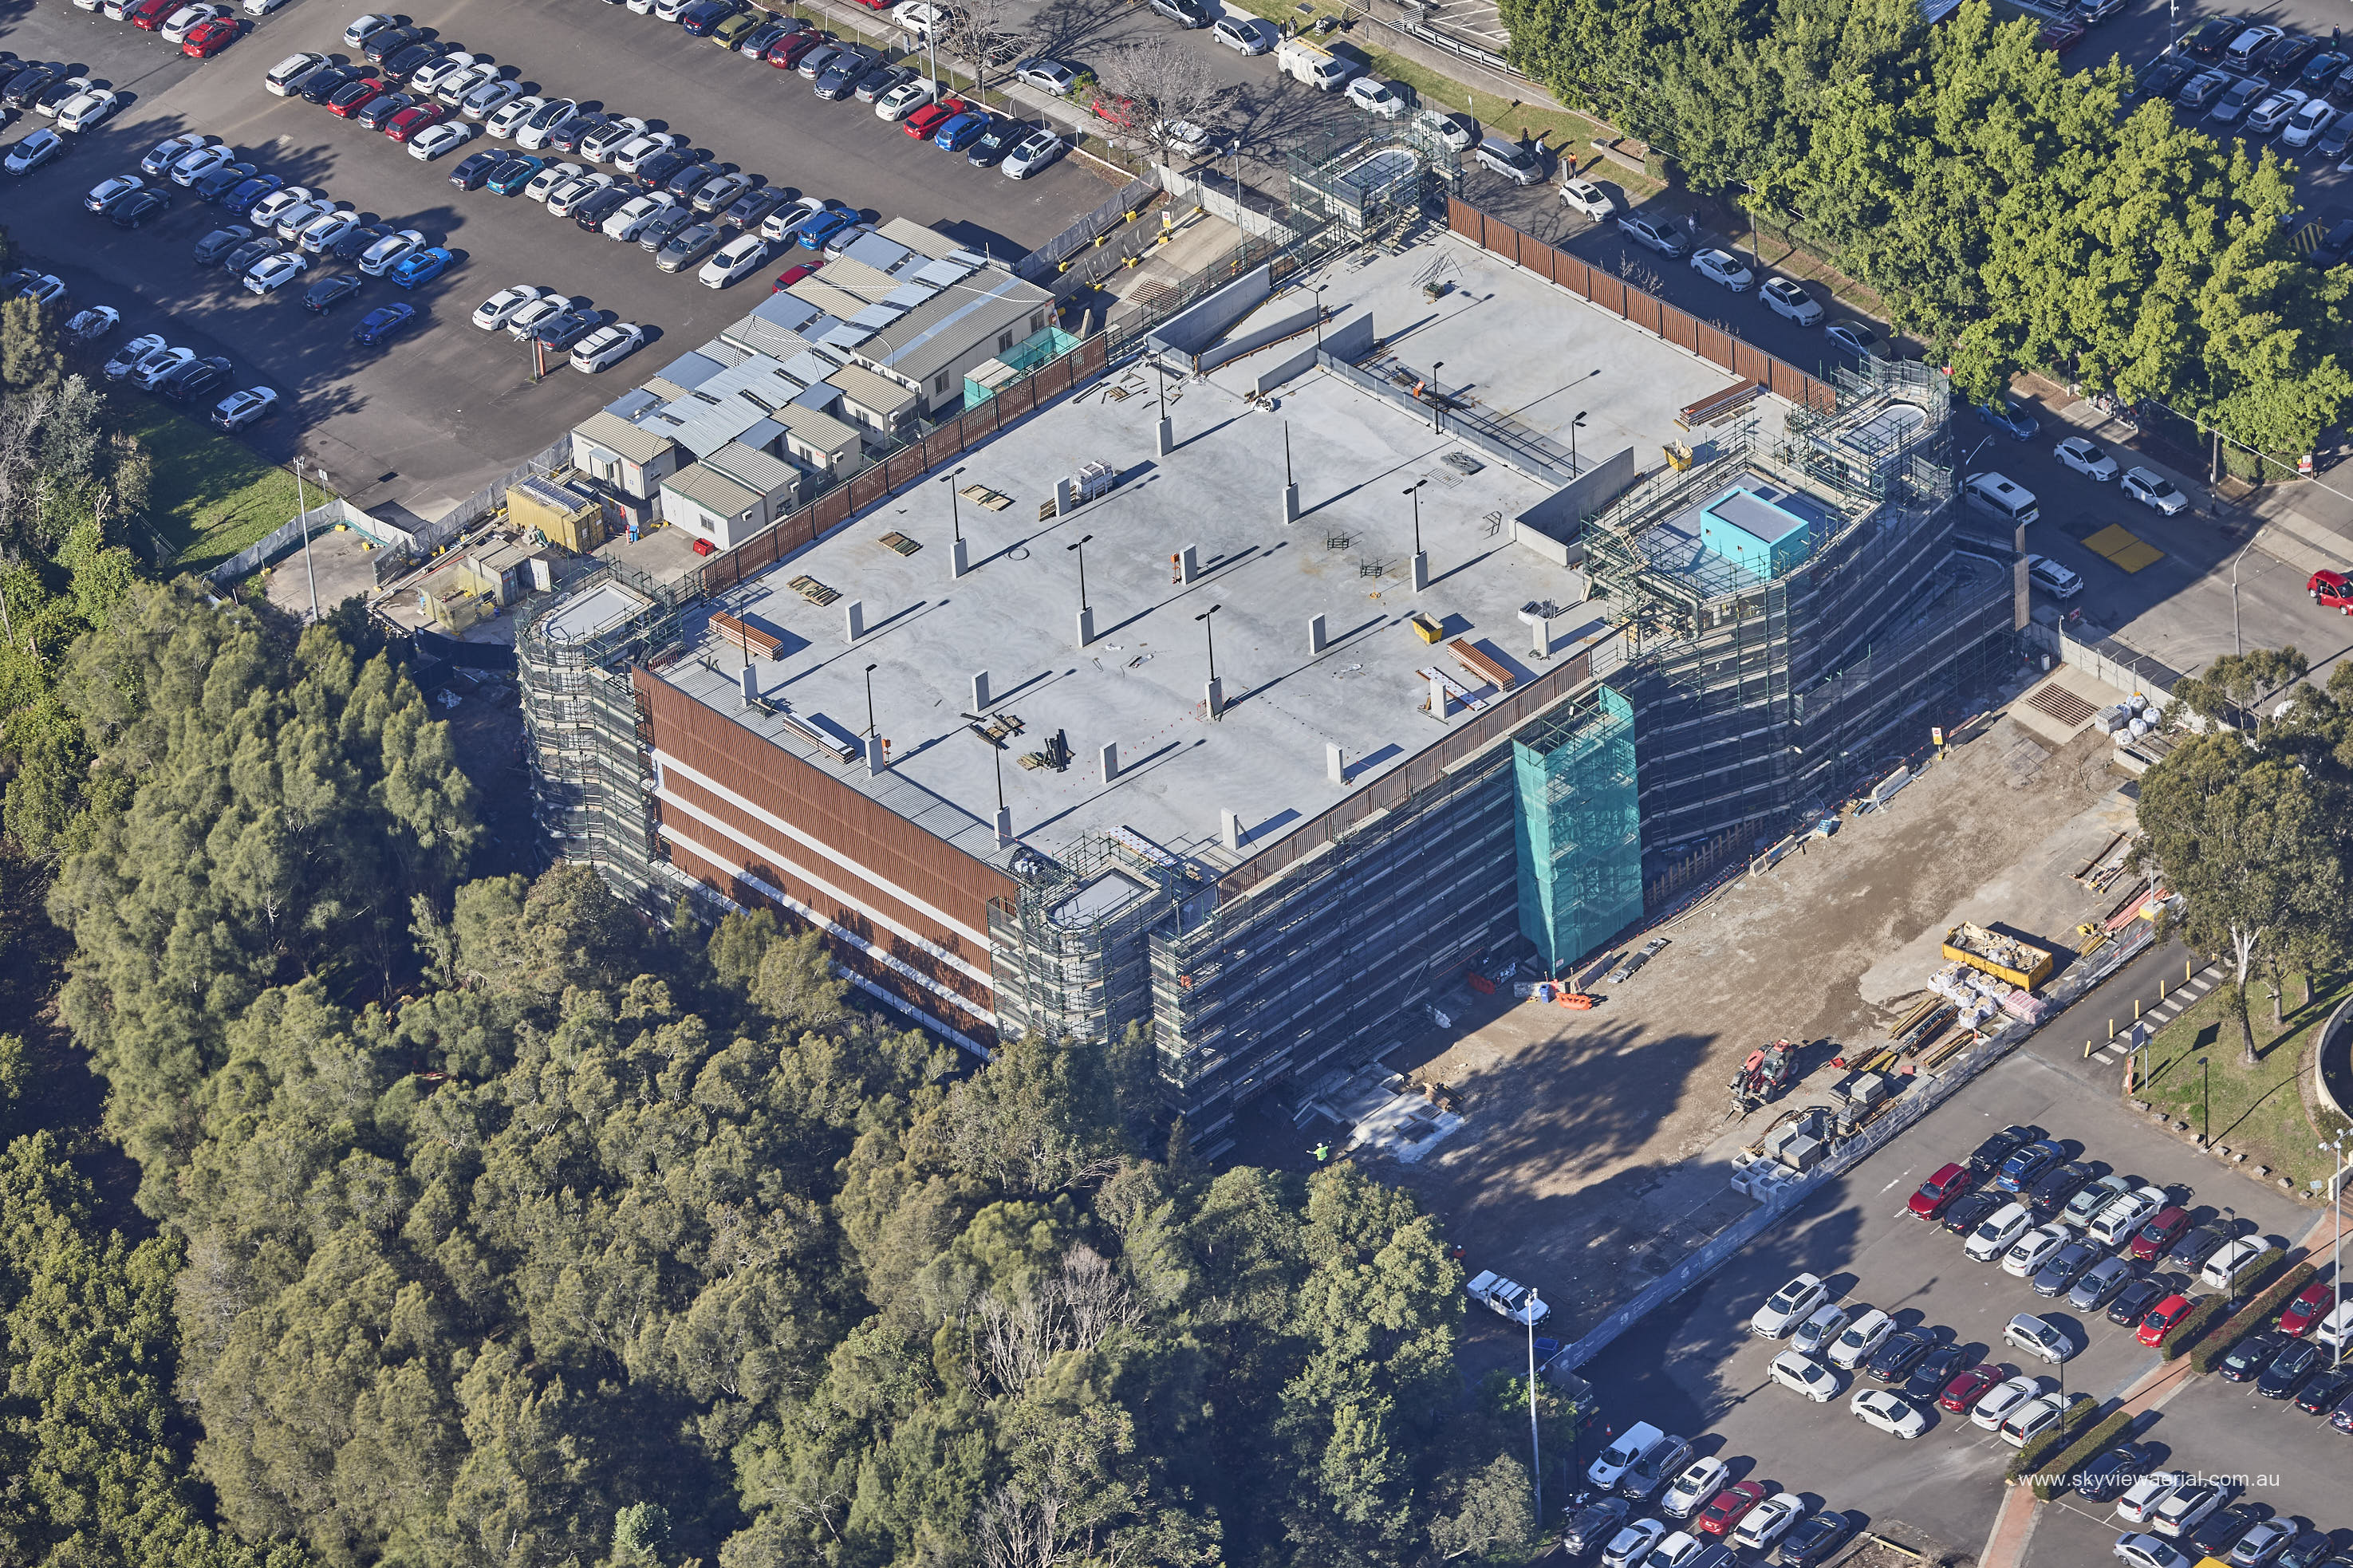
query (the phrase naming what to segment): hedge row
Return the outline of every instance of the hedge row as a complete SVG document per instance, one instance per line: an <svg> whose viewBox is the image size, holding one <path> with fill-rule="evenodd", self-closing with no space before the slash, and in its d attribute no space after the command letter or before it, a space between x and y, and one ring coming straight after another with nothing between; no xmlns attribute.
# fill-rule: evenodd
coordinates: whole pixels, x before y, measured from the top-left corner
<svg viewBox="0 0 2353 1568"><path fill-rule="evenodd" d="M2033 1482L2036 1498L2047 1501L2067 1489L2064 1479L2124 1439L2137 1418L2120 1410L2096 1425L2056 1457Z"/></svg>
<svg viewBox="0 0 2353 1568"><path fill-rule="evenodd" d="M2005 1483L2014 1484L2021 1477L2038 1472L2042 1461L2063 1445L2090 1420L2098 1405L2091 1395L2080 1393L2073 1396L2054 1426L2017 1450L2005 1472Z"/></svg>
<svg viewBox="0 0 2353 1568"><path fill-rule="evenodd" d="M2229 1298L2218 1294L2200 1298L2188 1312L2165 1336L2159 1346L2160 1361L2169 1362L2180 1356L2229 1306Z"/></svg>
<svg viewBox="0 0 2353 1568"><path fill-rule="evenodd" d="M2317 1270L2308 1262L2296 1265L2253 1299L2190 1354L2191 1368L2201 1374L2211 1371L2215 1363L2255 1330L2276 1317L2287 1300L2313 1279ZM2260 1257L2253 1272L2258 1276L2269 1270L2284 1255L2276 1247Z"/></svg>

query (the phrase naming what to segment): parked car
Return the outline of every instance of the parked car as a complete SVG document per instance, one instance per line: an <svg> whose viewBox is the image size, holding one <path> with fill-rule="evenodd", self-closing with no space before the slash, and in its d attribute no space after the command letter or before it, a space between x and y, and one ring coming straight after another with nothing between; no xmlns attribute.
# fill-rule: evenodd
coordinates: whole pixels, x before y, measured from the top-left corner
<svg viewBox="0 0 2353 1568"><path fill-rule="evenodd" d="M365 346L378 346L408 329L417 320L418 312L415 306L405 303L396 303L377 308L363 319L351 334L352 341Z"/></svg>
<svg viewBox="0 0 2353 1568"><path fill-rule="evenodd" d="M2274 1330L2264 1330L2250 1334L2215 1361L2214 1371L2227 1382L2244 1383L2255 1381L2265 1366L2288 1344L2297 1342Z"/></svg>
<svg viewBox="0 0 2353 1568"><path fill-rule="evenodd" d="M2177 1292L2167 1295L2145 1314L2136 1332L2140 1344L2153 1348L2159 1345L2165 1337L2191 1310L2195 1303L2189 1297Z"/></svg>
<svg viewBox="0 0 2353 1568"><path fill-rule="evenodd" d="M1948 1163L1939 1168L1917 1188L1907 1203L1908 1211L1916 1218L1932 1221L1939 1218L1953 1203L1974 1187L1977 1174L1970 1167L1961 1163Z"/></svg>
<svg viewBox="0 0 2353 1568"><path fill-rule="evenodd" d="M1830 1299L1824 1280L1810 1273L1801 1273L1776 1292L1752 1314L1750 1328L1752 1334L1771 1339L1787 1338L1805 1318Z"/></svg>

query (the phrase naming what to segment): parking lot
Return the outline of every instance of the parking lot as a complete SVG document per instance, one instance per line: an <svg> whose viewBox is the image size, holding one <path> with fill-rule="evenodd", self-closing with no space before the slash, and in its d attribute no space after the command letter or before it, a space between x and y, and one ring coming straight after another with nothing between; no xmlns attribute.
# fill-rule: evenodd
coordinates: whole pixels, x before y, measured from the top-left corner
<svg viewBox="0 0 2353 1568"><path fill-rule="evenodd" d="M240 385L264 382L290 395L291 410L252 434L274 459L303 452L362 506L397 502L427 518L521 461L660 363L740 316L766 293L765 271L721 292L657 271L640 248L586 234L527 200L452 189L447 172L471 146L434 164L416 161L387 138L262 88L263 73L298 49L348 57L340 37L359 5L291 0L216 59L186 60L152 34L49 0L17 9L0 28L0 43L24 58L62 60L132 95L122 112L11 190L6 220L14 235L67 282L77 304L114 304L125 316L116 342L146 331L234 363ZM807 82L619 6L518 3L444 5L414 19L514 68L525 82L671 128L776 185L846 202L871 219L902 215L1001 256L1018 255L1102 201L1110 187L1071 159L1019 183L903 136L860 103L818 100ZM248 162L451 247L458 261L440 279L409 295L379 279L323 320L304 313L298 288L259 299L221 271L194 264L189 247L231 216L178 191L173 210L142 230L121 232L80 208L84 193L166 136L194 130L223 137ZM600 377L558 369L533 385L527 349L466 322L475 303L514 282L554 288L649 330L649 348ZM420 306L427 327L378 351L349 343L350 326L369 309L396 299ZM28 115L0 135L9 142L43 121Z"/></svg>
<svg viewBox="0 0 2353 1568"><path fill-rule="evenodd" d="M1819 1274L1859 1312L1865 1302L2013 1372L2040 1374L2046 1389L2115 1400L2159 1363L2126 1329L2034 1295L2026 1281L1965 1258L1960 1239L1905 1213L1907 1196L1933 1171L2010 1122L2039 1126L2070 1145L2070 1153L2170 1191L2201 1222L2220 1216L2281 1244L2299 1241L2313 1226L2313 1212L2196 1153L2030 1052L2000 1064L1686 1296L1659 1310L1581 1370L1599 1388L1611 1426L1641 1420L1701 1440L1701 1451L1736 1460L1735 1475L1804 1494L1810 1504L1850 1510L1915 1545L1975 1555L2004 1495L2000 1477L2013 1449L1965 1417L1933 1411L1929 1430L1911 1443L1866 1428L1846 1408L1857 1382L1844 1373L1837 1398L1816 1405L1767 1380L1766 1366L1788 1343L1752 1338L1747 1320L1767 1295L1800 1270ZM2137 1431L2171 1468L2251 1476L2250 1497L2324 1530L2353 1526L2353 1504L2340 1495L2348 1439L2287 1404L2257 1398L2250 1386L2191 1375ZM2028 1562L2055 1568L2105 1560L2119 1531L2109 1510L2079 1500L2044 1510ZM2018 1312L2038 1312L2080 1348L2059 1368L2026 1359L2002 1344L2002 1327ZM2043 1031L2053 1039L2082 1032L2071 1015ZM2082 1007L2106 1005L2097 992Z"/></svg>

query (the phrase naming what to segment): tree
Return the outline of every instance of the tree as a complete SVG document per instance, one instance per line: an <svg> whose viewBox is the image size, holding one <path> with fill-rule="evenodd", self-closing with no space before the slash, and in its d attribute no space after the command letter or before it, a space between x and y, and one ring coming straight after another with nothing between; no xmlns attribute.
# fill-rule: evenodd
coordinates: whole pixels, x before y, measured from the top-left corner
<svg viewBox="0 0 2353 1568"><path fill-rule="evenodd" d="M2292 761L2254 751L2232 731L2189 737L2143 779L2138 816L2147 841L2135 854L2188 901L2179 928L2191 947L2232 967L2228 1003L2239 1032L2244 1066L2256 1060L2246 992L2251 974L2275 952L2303 940L2302 933L2342 931L2342 836L2348 799L2336 781L2314 777Z"/></svg>
<svg viewBox="0 0 2353 1568"><path fill-rule="evenodd" d="M1099 75L1105 89L1133 103L1132 132L1152 151L1158 162L1168 163L1173 147L1187 139L1187 128L1205 135L1214 131L1226 89L1214 79L1200 51L1182 47L1166 37L1155 36L1112 49L1103 62Z"/></svg>
<svg viewBox="0 0 2353 1568"><path fill-rule="evenodd" d="M1514 1458L1499 1454L1482 1468L1468 1474L1450 1478L1442 1490L1451 1510L1433 1517L1430 1528L1430 1544L1443 1561L1452 1561L1472 1555L1491 1562L1524 1560L1537 1543L1537 1533L1527 1468Z"/></svg>
<svg viewBox="0 0 2353 1568"><path fill-rule="evenodd" d="M64 360L58 343L58 330L54 308L30 298L17 297L0 302L0 389L12 395L53 386L60 376Z"/></svg>

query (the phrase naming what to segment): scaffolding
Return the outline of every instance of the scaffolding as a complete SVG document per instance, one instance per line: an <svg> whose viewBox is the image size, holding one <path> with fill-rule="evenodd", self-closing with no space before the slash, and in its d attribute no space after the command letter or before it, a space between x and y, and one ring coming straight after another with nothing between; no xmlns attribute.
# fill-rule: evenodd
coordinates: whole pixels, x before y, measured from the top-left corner
<svg viewBox="0 0 2353 1568"><path fill-rule="evenodd" d="M1086 837L1057 860L1025 847L1017 852L1010 868L1021 885L1017 898L992 900L988 910L993 984L999 1033L1012 1038L1034 1032L1087 1042L1109 1042L1151 1015L1147 936L1209 887L1202 870L1129 830L1113 835Z"/></svg>
<svg viewBox="0 0 2353 1568"><path fill-rule="evenodd" d="M1293 226L1303 231L1331 224L1363 234L1419 215L1432 195L1461 177L1459 156L1432 125L1418 114L1389 121L1372 120L1345 125L1288 154Z"/></svg>
<svg viewBox="0 0 2353 1568"><path fill-rule="evenodd" d="M1535 945L1546 973L1556 975L1640 918L1643 911L1641 834L1632 708L1620 693L1604 685L1586 702L1514 743L1519 931Z"/></svg>

